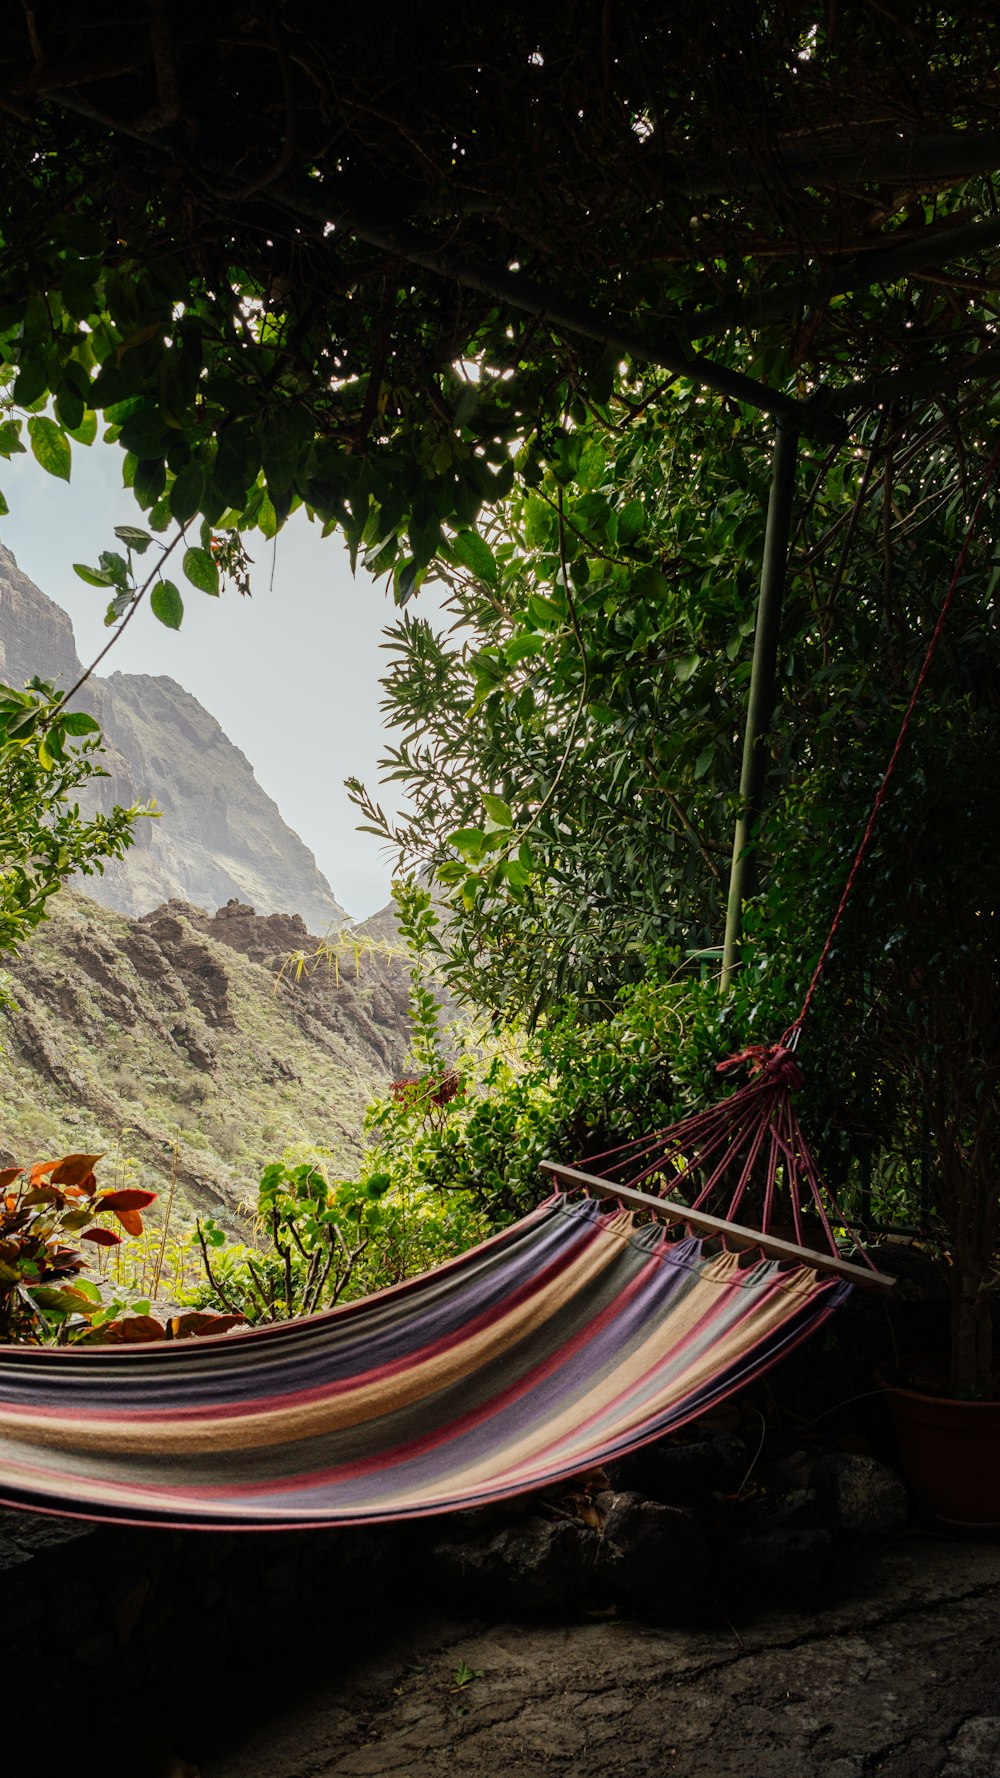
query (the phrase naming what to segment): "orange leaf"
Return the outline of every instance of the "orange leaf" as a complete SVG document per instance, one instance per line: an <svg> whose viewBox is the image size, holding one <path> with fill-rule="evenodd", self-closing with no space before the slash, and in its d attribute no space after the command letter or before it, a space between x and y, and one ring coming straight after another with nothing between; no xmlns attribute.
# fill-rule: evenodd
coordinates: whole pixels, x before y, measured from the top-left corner
<svg viewBox="0 0 1000 1778"><path fill-rule="evenodd" d="M32 1186L61 1164L58 1160L35 1163L30 1170L29 1182Z"/></svg>
<svg viewBox="0 0 1000 1778"><path fill-rule="evenodd" d="M239 1325L246 1325L246 1317L238 1313L228 1314L218 1314L195 1311L173 1318L170 1323L170 1330L173 1339L224 1333Z"/></svg>
<svg viewBox="0 0 1000 1778"><path fill-rule="evenodd" d="M118 1220L130 1235L136 1236L142 1233L143 1227L142 1217L139 1211L135 1209L122 1209L114 1212Z"/></svg>
<svg viewBox="0 0 1000 1778"><path fill-rule="evenodd" d="M103 1154L71 1154L54 1163L45 1163L45 1171L52 1169L52 1184L79 1185L84 1184L98 1161L104 1158Z"/></svg>
<svg viewBox="0 0 1000 1778"><path fill-rule="evenodd" d="M24 1169L15 1167L6 1169L0 1171L0 1192L5 1191L10 1184L23 1173Z"/></svg>
<svg viewBox="0 0 1000 1778"><path fill-rule="evenodd" d="M143 1343L162 1340L166 1337L166 1331L163 1325L150 1315L133 1315L124 1317L106 1325L102 1331L102 1340L111 1343Z"/></svg>
<svg viewBox="0 0 1000 1778"><path fill-rule="evenodd" d="M157 1194L151 1191L139 1189L123 1189L103 1193L95 1201L93 1208L100 1211L109 1210L118 1212L140 1210L154 1202Z"/></svg>
<svg viewBox="0 0 1000 1778"><path fill-rule="evenodd" d="M98 1245L109 1246L121 1244L121 1237L108 1229L96 1226L82 1232L80 1239L91 1241Z"/></svg>
<svg viewBox="0 0 1000 1778"><path fill-rule="evenodd" d="M164 1339L168 1336L164 1324L154 1316L123 1316L120 1321L112 1321L112 1327L121 1328L121 1338L129 1344L150 1339Z"/></svg>

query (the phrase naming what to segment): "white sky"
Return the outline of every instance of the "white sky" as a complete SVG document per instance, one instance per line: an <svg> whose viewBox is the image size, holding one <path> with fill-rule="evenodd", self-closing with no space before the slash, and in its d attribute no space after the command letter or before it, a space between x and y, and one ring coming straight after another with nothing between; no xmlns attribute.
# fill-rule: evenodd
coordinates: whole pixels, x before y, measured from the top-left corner
<svg viewBox="0 0 1000 1778"><path fill-rule="evenodd" d="M185 602L181 631L169 631L145 608L138 612L100 670L170 675L200 700L252 763L258 780L316 857L337 898L355 918L363 918L388 902L391 864L374 838L355 831L357 816L342 785L348 775L360 776L388 809L399 807L394 785L378 790L376 765L384 740L379 711L382 631L395 614L391 594L361 571L352 579L347 549L337 534L324 540L300 511L272 544L253 534L252 599L228 591L216 600L188 585L180 571L171 574ZM113 535L114 524L145 522L132 493L122 488L120 447L74 447L71 484L46 475L28 454L0 463L0 486L12 511L0 523L0 537L32 580L71 615L80 659L88 663L109 638L102 621L109 595L86 585L73 573L72 562L95 564L102 549L120 547ZM423 613L437 611L432 590L419 594Z"/></svg>

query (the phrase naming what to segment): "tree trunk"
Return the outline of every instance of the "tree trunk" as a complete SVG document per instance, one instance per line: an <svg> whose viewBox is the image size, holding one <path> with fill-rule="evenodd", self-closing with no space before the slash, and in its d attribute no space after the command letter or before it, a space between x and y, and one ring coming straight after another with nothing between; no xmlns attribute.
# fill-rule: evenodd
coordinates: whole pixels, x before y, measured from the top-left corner
<svg viewBox="0 0 1000 1778"><path fill-rule="evenodd" d="M978 1260L957 1245L953 1259L951 1317L951 1392L957 1399L993 1399L992 1319L990 1298Z"/></svg>

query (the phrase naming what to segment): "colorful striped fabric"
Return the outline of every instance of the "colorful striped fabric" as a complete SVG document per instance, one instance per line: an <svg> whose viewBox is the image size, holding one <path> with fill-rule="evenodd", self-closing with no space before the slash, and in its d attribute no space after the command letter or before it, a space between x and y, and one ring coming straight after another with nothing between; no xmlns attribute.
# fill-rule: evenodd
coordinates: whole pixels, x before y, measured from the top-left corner
<svg viewBox="0 0 1000 1778"><path fill-rule="evenodd" d="M309 1319L165 1346L48 1348L0 1347L0 1502L103 1520L184 1527L270 1529L390 1520L474 1506L567 1479L698 1417L755 1378L823 1323L851 1286L764 1260L741 1266L736 1255L704 1256L699 1241L674 1239L603 1202L555 1196L522 1221L474 1250L415 1280Z"/></svg>

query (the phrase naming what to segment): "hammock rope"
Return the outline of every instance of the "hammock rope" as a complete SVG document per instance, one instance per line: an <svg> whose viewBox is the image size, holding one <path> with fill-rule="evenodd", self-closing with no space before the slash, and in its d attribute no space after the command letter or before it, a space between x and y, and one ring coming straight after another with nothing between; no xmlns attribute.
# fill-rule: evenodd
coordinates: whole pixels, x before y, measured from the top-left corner
<svg viewBox="0 0 1000 1778"><path fill-rule="evenodd" d="M790 1044L794 1034L800 1032L810 1009L838 929L853 891L903 748L912 717L932 664L954 600L970 546L978 526L983 506L993 483L1000 458L1000 442L993 452L965 533L960 553L909 700L891 756L877 791L828 933L805 994L798 1016L780 1042Z"/></svg>

